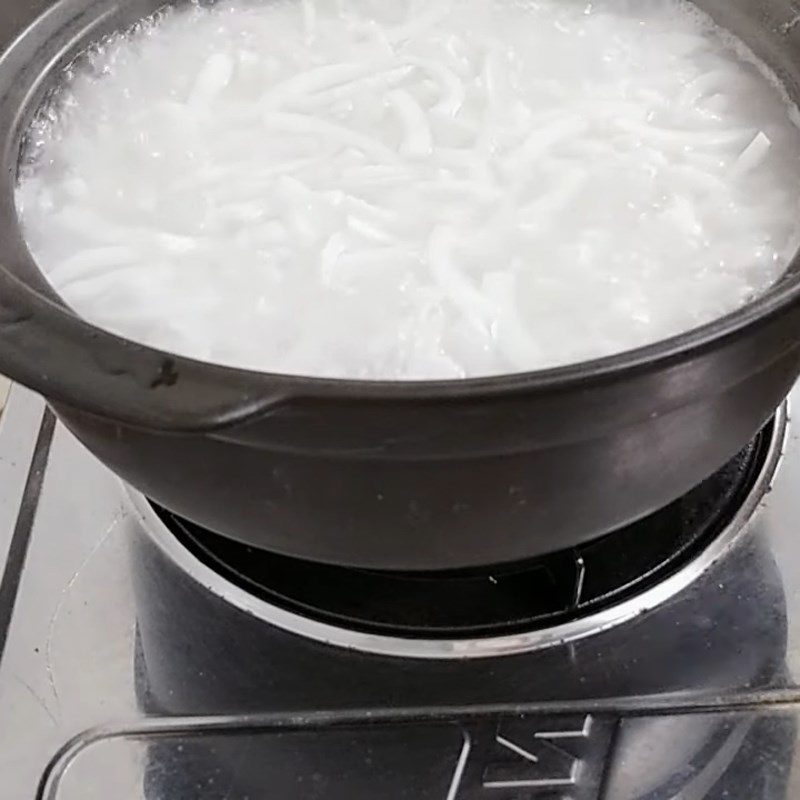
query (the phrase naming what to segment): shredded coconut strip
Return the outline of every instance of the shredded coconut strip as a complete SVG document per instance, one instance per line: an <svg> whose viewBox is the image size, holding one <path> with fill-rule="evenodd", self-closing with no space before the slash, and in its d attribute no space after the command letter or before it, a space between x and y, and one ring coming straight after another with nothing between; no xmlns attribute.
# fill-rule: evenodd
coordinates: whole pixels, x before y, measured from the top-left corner
<svg viewBox="0 0 800 800"><path fill-rule="evenodd" d="M765 159L771 147L771 140L760 130L738 157L731 171L733 177L738 178L758 167Z"/></svg>
<svg viewBox="0 0 800 800"><path fill-rule="evenodd" d="M432 274L445 296L453 302L467 321L481 331L485 331L496 311L495 307L459 269L453 257L455 238L454 230L445 226L437 226L431 234L427 254Z"/></svg>
<svg viewBox="0 0 800 800"><path fill-rule="evenodd" d="M387 95L387 99L394 109L404 129L403 141L400 146L400 153L411 158L418 158L430 155L433 149L433 145L431 132L427 117L421 106L409 92L398 88Z"/></svg>
<svg viewBox="0 0 800 800"><path fill-rule="evenodd" d="M301 104L310 100L307 96L333 89L340 89L361 79L368 77L375 79L375 66L369 63L340 63L326 65L314 68L293 76L271 87L261 98L259 103L264 110L276 109L283 105Z"/></svg>
<svg viewBox="0 0 800 800"><path fill-rule="evenodd" d="M405 56L404 61L429 73L439 86L441 93L441 98L431 110L435 113L440 113L446 116L455 116L461 108L465 100L466 92L463 82L454 71L441 62L428 58L416 56Z"/></svg>
<svg viewBox="0 0 800 800"><path fill-rule="evenodd" d="M400 159L395 152L374 138L342 126L314 116L301 114L280 112L276 113L268 112L262 116L263 123L267 129L278 129L285 132L308 134L315 134L325 138L334 139L343 146L348 146L360 149L378 161L390 164L399 163Z"/></svg>

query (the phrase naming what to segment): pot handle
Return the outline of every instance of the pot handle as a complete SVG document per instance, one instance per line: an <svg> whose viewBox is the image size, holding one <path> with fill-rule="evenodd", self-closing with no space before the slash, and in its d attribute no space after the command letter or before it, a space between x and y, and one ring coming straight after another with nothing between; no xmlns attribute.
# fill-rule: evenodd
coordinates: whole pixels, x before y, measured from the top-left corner
<svg viewBox="0 0 800 800"><path fill-rule="evenodd" d="M177 432L209 432L233 426L270 411L287 400L285 387L282 395L279 377L200 362L132 342L94 327L66 308L38 275L32 281L41 285L41 292L0 266L0 372L40 393L57 405L62 404L100 417L143 428Z"/></svg>

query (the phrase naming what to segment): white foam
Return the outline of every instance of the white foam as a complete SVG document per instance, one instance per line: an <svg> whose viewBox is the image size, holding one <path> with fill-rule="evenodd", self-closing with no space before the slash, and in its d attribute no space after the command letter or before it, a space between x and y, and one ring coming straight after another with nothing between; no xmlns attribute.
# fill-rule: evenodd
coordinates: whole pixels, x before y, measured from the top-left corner
<svg viewBox="0 0 800 800"><path fill-rule="evenodd" d="M800 142L796 114L771 72L744 46L683 0L426 0L352 0L267 3L231 0L168 11L104 42L72 68L61 93L30 131L31 161L21 176L17 202L31 250L55 287L82 316L125 337L206 360L269 371L344 377L404 379L465 377L540 368L609 354L664 338L729 312L767 288L780 275L799 243Z"/></svg>

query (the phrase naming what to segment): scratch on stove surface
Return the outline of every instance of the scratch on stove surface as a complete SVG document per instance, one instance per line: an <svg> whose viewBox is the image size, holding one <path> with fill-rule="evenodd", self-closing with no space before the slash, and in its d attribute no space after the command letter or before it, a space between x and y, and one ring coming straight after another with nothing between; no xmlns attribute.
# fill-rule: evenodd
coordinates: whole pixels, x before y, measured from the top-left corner
<svg viewBox="0 0 800 800"><path fill-rule="evenodd" d="M793 9L794 14L789 20L781 25L779 30L783 34L787 34L791 32L800 22L800 12L797 12Z"/></svg>
<svg viewBox="0 0 800 800"><path fill-rule="evenodd" d="M15 674L14 676L15 680L19 683L28 691L35 701L44 711L54 726L58 728L58 722L53 714L50 710L45 700L34 690L32 686L19 676Z"/></svg>
<svg viewBox="0 0 800 800"><path fill-rule="evenodd" d="M55 629L60 615L74 585L82 573L95 555L105 543L123 517L122 512L116 514L106 530L88 553L61 592L58 603L51 617L48 625L45 648L45 665L49 686L55 701L56 714L54 718L56 723L61 714L60 699L53 670L52 647Z"/></svg>

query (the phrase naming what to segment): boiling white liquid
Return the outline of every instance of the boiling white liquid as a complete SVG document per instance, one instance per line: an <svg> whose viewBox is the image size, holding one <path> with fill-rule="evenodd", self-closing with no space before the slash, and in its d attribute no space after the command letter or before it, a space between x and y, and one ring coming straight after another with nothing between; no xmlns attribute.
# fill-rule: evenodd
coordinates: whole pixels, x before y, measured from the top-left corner
<svg viewBox="0 0 800 800"><path fill-rule="evenodd" d="M201 359L269 371L326 376L401 379L465 377L540 368L613 353L675 334L732 311L777 279L797 245L800 136L790 106L746 51L678 0L429 0L409 3L366 0L259 3L243 1L170 12L104 44L74 68L58 101L30 132L34 164L23 171L17 201L32 252L56 289L80 315L123 336Z"/></svg>

